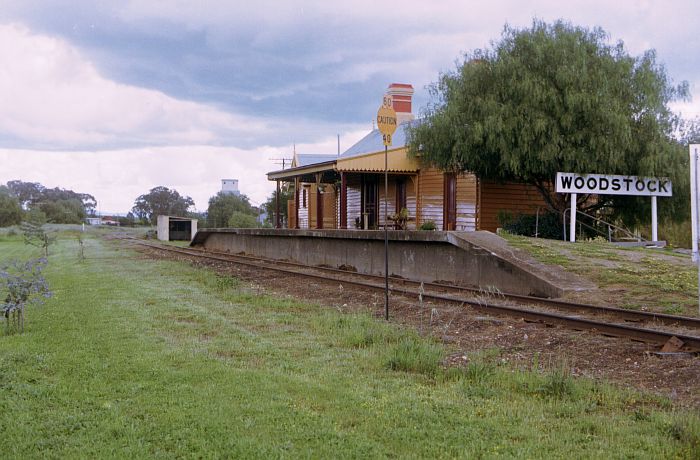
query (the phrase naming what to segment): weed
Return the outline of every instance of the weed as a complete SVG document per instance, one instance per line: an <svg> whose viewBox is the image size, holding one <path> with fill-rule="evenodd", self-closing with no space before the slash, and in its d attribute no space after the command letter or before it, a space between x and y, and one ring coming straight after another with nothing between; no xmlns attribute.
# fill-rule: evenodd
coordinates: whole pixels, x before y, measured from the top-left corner
<svg viewBox="0 0 700 460"><path fill-rule="evenodd" d="M434 376L438 370L440 362L443 356L443 350L436 344L421 339L412 335L407 335L398 342L390 347L386 352L385 363L386 367L392 370L410 372Z"/></svg>
<svg viewBox="0 0 700 460"><path fill-rule="evenodd" d="M665 424L666 431L670 437L688 446L691 452L695 452L696 456L700 450L700 417L696 415L682 414L684 415L677 414L679 415L674 415L670 421Z"/></svg>
<svg viewBox="0 0 700 460"><path fill-rule="evenodd" d="M481 384L488 382L494 375L496 371L495 367L491 363L477 362L470 362L464 370L464 375L465 379L472 383Z"/></svg>
<svg viewBox="0 0 700 460"><path fill-rule="evenodd" d="M217 291L223 292L234 289L238 288L240 285L240 281L236 278L228 276L222 275L216 275L215 282L215 287Z"/></svg>
<svg viewBox="0 0 700 460"><path fill-rule="evenodd" d="M684 311L682 307L678 305L672 305L664 308L663 311L664 313L674 315L679 315L683 313Z"/></svg>
<svg viewBox="0 0 700 460"><path fill-rule="evenodd" d="M388 327L384 324L378 322L368 314L347 314L339 316L335 316L324 324L332 329L335 333L334 335L341 345L353 348L367 348L377 345L386 345L398 342L400 338L399 332L395 329Z"/></svg>
<svg viewBox="0 0 700 460"><path fill-rule="evenodd" d="M564 365L563 365L546 374L544 382L536 392L545 396L559 398L559 399L572 396L574 392L574 383L569 371Z"/></svg>

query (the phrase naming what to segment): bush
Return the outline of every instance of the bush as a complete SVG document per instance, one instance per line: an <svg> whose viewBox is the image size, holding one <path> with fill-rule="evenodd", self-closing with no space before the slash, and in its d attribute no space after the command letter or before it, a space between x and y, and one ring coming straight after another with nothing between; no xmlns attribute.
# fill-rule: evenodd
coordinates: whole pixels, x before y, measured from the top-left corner
<svg viewBox="0 0 700 460"><path fill-rule="evenodd" d="M393 370L418 373L433 376L437 373L441 361L443 356L443 350L439 345L429 342L416 336L406 336L387 350L386 367Z"/></svg>
<svg viewBox="0 0 700 460"><path fill-rule="evenodd" d="M556 213L548 212L541 213L538 215L522 214L513 215L508 213L501 212L498 216L499 225L506 231L512 234L532 237L537 234L538 237L552 239L563 239L563 228L562 219L560 215Z"/></svg>
<svg viewBox="0 0 700 460"><path fill-rule="evenodd" d="M258 226L256 216L241 212L235 211L231 216L228 221L229 227L236 228L257 228Z"/></svg>
<svg viewBox="0 0 700 460"><path fill-rule="evenodd" d="M0 268L0 297L5 299L1 309L6 322L6 331L9 332L11 326L15 327L18 332L22 332L24 327L24 311L27 304L40 303L42 297L48 298L52 295L47 284L41 273L48 262L45 258L30 260L24 263L13 261Z"/></svg>
<svg viewBox="0 0 700 460"><path fill-rule="evenodd" d="M19 224L21 222L22 212L19 202L15 197L11 195L7 187L0 186L0 227L6 227Z"/></svg>
<svg viewBox="0 0 700 460"><path fill-rule="evenodd" d="M423 222L420 227L420 230L429 231L433 231L437 229L435 222L431 220L430 220Z"/></svg>

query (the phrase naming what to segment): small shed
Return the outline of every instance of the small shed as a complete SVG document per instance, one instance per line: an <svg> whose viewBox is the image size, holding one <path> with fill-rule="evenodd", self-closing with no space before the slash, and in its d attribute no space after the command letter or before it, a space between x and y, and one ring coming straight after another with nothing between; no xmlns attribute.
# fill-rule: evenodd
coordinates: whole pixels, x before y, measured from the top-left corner
<svg viewBox="0 0 700 460"><path fill-rule="evenodd" d="M160 215L157 218L157 234L158 240L165 241L172 241L176 240L187 241L191 241L197 232L197 220L188 218Z"/></svg>

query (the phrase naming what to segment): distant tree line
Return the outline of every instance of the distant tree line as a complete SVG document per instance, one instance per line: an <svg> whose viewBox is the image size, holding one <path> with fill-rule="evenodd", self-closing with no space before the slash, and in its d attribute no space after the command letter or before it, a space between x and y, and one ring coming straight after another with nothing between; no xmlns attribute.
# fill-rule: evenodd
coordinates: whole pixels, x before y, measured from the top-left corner
<svg viewBox="0 0 700 460"><path fill-rule="evenodd" d="M192 210L195 204L193 199L165 186L157 186L135 199L133 207L127 215L118 218L120 225L124 226L143 225L156 225L158 215L168 215L195 218L201 221L200 226L218 228L222 227L243 228L270 227L274 225L276 212L276 192L272 193L261 206L254 206L246 195L220 192L210 198L206 212L197 213ZM92 195L61 188L48 188L39 183L14 180L0 186L0 227L18 225L24 221L75 224L83 222L86 217L96 216L97 201ZM280 197L280 219L283 224L287 222L287 201L293 198L293 190L281 190Z"/></svg>
<svg viewBox="0 0 700 460"><path fill-rule="evenodd" d="M191 211L195 204L191 197L182 195L176 190L161 186L157 186L137 198L132 209L127 218L138 223L156 225L158 215L166 215L195 218L201 221L200 227L221 228L252 228L268 226L272 224L275 193L260 207L254 206L245 194L236 194L220 191L209 199L207 211L203 213L198 213ZM267 211L268 220L260 222L260 215ZM283 198L284 217L286 215L286 194Z"/></svg>
<svg viewBox="0 0 700 460"><path fill-rule="evenodd" d="M95 215L97 201L92 195L61 188L46 188L42 184L34 182L25 182L18 180L8 181L4 186L0 184L0 227L17 225L24 220L28 220L28 215L32 215L35 220L54 223L81 223L86 217Z"/></svg>

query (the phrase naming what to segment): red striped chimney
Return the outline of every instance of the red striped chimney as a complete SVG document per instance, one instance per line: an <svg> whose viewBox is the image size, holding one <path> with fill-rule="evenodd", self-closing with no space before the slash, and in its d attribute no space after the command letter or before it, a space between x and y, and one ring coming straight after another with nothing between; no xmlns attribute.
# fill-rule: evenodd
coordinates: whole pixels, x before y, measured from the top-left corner
<svg viewBox="0 0 700 460"><path fill-rule="evenodd" d="M393 103L393 107L397 115L397 121L399 124L403 122L412 120L415 118L412 112L412 96L414 92L412 85L399 83L391 83L388 88L386 94L392 96Z"/></svg>

